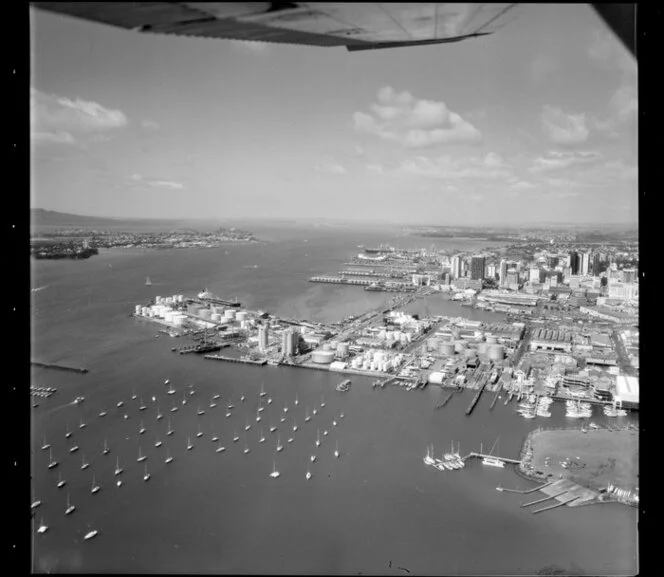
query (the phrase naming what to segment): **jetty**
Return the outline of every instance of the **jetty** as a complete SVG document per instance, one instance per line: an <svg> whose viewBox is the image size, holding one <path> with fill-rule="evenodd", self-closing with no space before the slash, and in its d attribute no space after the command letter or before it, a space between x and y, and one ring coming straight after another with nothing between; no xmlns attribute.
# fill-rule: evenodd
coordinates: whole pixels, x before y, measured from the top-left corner
<svg viewBox="0 0 664 577"><path fill-rule="evenodd" d="M259 366L263 366L267 364L267 360L255 360L243 358L237 358L229 357L222 355L204 355L203 357L204 359L224 361L237 363L250 364Z"/></svg>
<svg viewBox="0 0 664 577"><path fill-rule="evenodd" d="M190 345L181 347L177 350L181 354L186 354L195 353L199 354L221 350L223 348L231 347L230 343L221 343L219 344L208 344Z"/></svg>
<svg viewBox="0 0 664 577"><path fill-rule="evenodd" d="M455 392L449 392L445 399L434 408L437 410L443 408L449 401L452 397L454 393Z"/></svg>
<svg viewBox="0 0 664 577"><path fill-rule="evenodd" d="M500 390L499 388L496 392L492 402L490 406L490 410L493 409L497 401L500 394Z"/></svg>
<svg viewBox="0 0 664 577"><path fill-rule="evenodd" d="M519 460L491 455L476 452L472 452L462 458L463 462L470 458L489 458L499 460L509 464L517 464L515 465L521 464L521 460Z"/></svg>
<svg viewBox="0 0 664 577"><path fill-rule="evenodd" d="M533 514L542 512L565 505L572 507L582 506L591 503L596 502L599 493L595 491L581 486L567 479L554 480L529 490L523 491L498 487L498 491L504 491L523 494L528 494L537 491L541 491L546 496L526 503L521 503L520 507L524 508L549 501L554 501L554 503L538 509L531 510Z"/></svg>
<svg viewBox="0 0 664 577"><path fill-rule="evenodd" d="M475 407L486 385L486 382L484 382L477 391L472 400L466 411L466 415L470 415Z"/></svg>
<svg viewBox="0 0 664 577"><path fill-rule="evenodd" d="M525 494L529 494L540 490L550 485L551 483L552 482L548 482L542 485L531 489L525 490L519 490L500 487L497 489L500 491L505 491L514 493Z"/></svg>
<svg viewBox="0 0 664 577"><path fill-rule="evenodd" d="M54 363L50 363L34 361L31 361L31 365L44 368L49 368L79 373L84 374L89 372L87 368L69 367L71 366L62 365Z"/></svg>
<svg viewBox="0 0 664 577"><path fill-rule="evenodd" d="M527 503L523 503L519 506L522 507L522 508L537 504L544 502L548 500L555 499L567 493L567 489L553 495L547 495L546 497L533 501Z"/></svg>

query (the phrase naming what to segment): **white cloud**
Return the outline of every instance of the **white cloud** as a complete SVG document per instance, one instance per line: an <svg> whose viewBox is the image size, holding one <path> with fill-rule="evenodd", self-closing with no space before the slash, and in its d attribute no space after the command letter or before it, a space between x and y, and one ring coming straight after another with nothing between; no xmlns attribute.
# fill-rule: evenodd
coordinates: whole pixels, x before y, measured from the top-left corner
<svg viewBox="0 0 664 577"><path fill-rule="evenodd" d="M484 165L491 168L502 167L506 166L501 156L493 152L489 152L484 159Z"/></svg>
<svg viewBox="0 0 664 577"><path fill-rule="evenodd" d="M152 120L148 119L144 119L146 120L141 121L141 127L150 130L156 130L160 129L160 125L156 122Z"/></svg>
<svg viewBox="0 0 664 577"><path fill-rule="evenodd" d="M519 180L520 181L515 182L510 185L512 189L517 190L530 190L536 188L537 188L537 186L531 182Z"/></svg>
<svg viewBox="0 0 664 577"><path fill-rule="evenodd" d="M272 45L268 43L255 41L238 40L236 41L232 41L234 47L238 49L241 53L242 52L250 54L262 55L270 53L272 49Z"/></svg>
<svg viewBox="0 0 664 577"><path fill-rule="evenodd" d="M636 115L638 111L637 86L635 82L626 81L618 88L611 99L609 106L612 113L616 115L619 120L624 121Z"/></svg>
<svg viewBox="0 0 664 577"><path fill-rule="evenodd" d="M323 172L334 174L346 174L347 172L346 168L339 164L333 163L330 164L316 165L316 170Z"/></svg>
<svg viewBox="0 0 664 577"><path fill-rule="evenodd" d="M398 143L413 148L426 147L434 145L477 141L481 139L481 133L471 124L447 108L446 103L422 99L417 99L408 92L397 93L390 87L382 87L377 94L378 102L371 104L370 108L373 115L362 112L355 112L353 116L356 130L377 136L384 140Z"/></svg>
<svg viewBox="0 0 664 577"><path fill-rule="evenodd" d="M552 142L559 144L577 144L585 142L588 138L589 134L589 130L586 124L586 119L585 114L577 114L567 113L556 107L545 105L541 115L541 121L546 134Z"/></svg>
<svg viewBox="0 0 664 577"><path fill-rule="evenodd" d="M577 152L569 151L563 152L555 151L551 151L545 156L540 156L533 161L533 166L529 169L531 173L536 173L546 171L564 169L576 165L590 164L601 160L601 155L596 152Z"/></svg>
<svg viewBox="0 0 664 577"><path fill-rule="evenodd" d="M75 139L70 133L66 132L33 132L31 135L32 140L35 142L48 142L66 144L71 144L75 143Z"/></svg>
<svg viewBox="0 0 664 577"><path fill-rule="evenodd" d="M30 98L31 131L33 140L67 143L73 143L75 139L74 134L86 134L115 129L126 126L128 121L124 113L119 110L109 109L96 102L86 101L79 98L72 100L68 98L43 93L31 87Z"/></svg>
<svg viewBox="0 0 664 577"><path fill-rule="evenodd" d="M486 179L509 178L512 174L511 170L496 153L489 153L484 159L470 158L455 159L450 156L443 156L436 158L421 156L410 158L402 162L397 172L401 174L424 176L443 179L465 179L472 178Z"/></svg>
<svg viewBox="0 0 664 577"><path fill-rule="evenodd" d="M182 189L183 189L184 185L180 183L171 181L148 181L147 184L152 187L157 188Z"/></svg>
<svg viewBox="0 0 664 577"><path fill-rule="evenodd" d="M385 170L383 166L379 164L368 164L367 166L366 164L366 169L369 173L376 174L382 174L386 171Z"/></svg>

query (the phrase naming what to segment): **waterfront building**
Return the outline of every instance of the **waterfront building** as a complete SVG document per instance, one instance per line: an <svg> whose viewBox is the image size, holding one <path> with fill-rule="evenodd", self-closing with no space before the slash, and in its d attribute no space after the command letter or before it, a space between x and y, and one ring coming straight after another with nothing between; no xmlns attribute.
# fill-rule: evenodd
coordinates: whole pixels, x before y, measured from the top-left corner
<svg viewBox="0 0 664 577"><path fill-rule="evenodd" d="M630 300L637 299L639 294L639 287L638 283L630 282L623 283L612 279L608 284L608 294L609 298L614 299Z"/></svg>
<svg viewBox="0 0 664 577"><path fill-rule="evenodd" d="M282 336L282 355L289 357L294 356L297 352L299 341L299 336L293 328L288 328L283 331Z"/></svg>
<svg viewBox="0 0 664 577"><path fill-rule="evenodd" d="M571 269L571 275L578 275L580 271L581 267L581 262L580 255L576 251L572 251L569 255L569 261L570 261L569 265Z"/></svg>
<svg viewBox="0 0 664 577"><path fill-rule="evenodd" d="M481 256L473 256L471 260L471 280L483 280L485 276L485 257Z"/></svg>
<svg viewBox="0 0 664 577"><path fill-rule="evenodd" d="M532 283L539 283L540 281L540 269L538 268L531 268L529 272L529 282Z"/></svg>
<svg viewBox="0 0 664 577"><path fill-rule="evenodd" d="M494 264L489 264L487 268L487 274L488 278L495 280L496 276L496 265Z"/></svg>
<svg viewBox="0 0 664 577"><path fill-rule="evenodd" d="M452 278L455 279L461 278L462 274L462 267L461 269L462 261L459 255L452 256L451 267Z"/></svg>
<svg viewBox="0 0 664 577"><path fill-rule="evenodd" d="M519 286L519 275L518 271L514 270L508 270L507 273L505 286L512 290L518 290Z"/></svg>
<svg viewBox="0 0 664 577"><path fill-rule="evenodd" d="M590 262L590 254L591 253L587 252L582 255L581 260L581 273L584 277L585 276L589 274Z"/></svg>
<svg viewBox="0 0 664 577"><path fill-rule="evenodd" d="M624 283L632 283L636 281L637 279L637 273L636 269L623 269L622 274Z"/></svg>
<svg viewBox="0 0 664 577"><path fill-rule="evenodd" d="M594 253L593 257L592 258L592 272L593 276L597 277L600 275L601 269L601 257L599 253Z"/></svg>
<svg viewBox="0 0 664 577"><path fill-rule="evenodd" d="M638 408L639 404L639 379L632 376L619 375L616 379L616 390L614 396L616 403L622 407L627 408Z"/></svg>
<svg viewBox="0 0 664 577"><path fill-rule="evenodd" d="M258 329L258 344L260 352L266 352L268 347L268 329L267 325L260 325Z"/></svg>

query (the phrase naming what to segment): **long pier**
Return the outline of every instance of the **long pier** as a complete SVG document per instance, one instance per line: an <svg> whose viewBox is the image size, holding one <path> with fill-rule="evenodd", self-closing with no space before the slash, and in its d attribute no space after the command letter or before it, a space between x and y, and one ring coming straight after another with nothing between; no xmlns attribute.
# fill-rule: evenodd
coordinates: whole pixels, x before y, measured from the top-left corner
<svg viewBox="0 0 664 577"><path fill-rule="evenodd" d="M256 365L259 366L263 366L267 364L267 360L256 360L237 358L229 357L222 355L204 355L203 359L216 360L231 362Z"/></svg>
<svg viewBox="0 0 664 577"><path fill-rule="evenodd" d="M527 490L519 490L500 487L497 489L500 491L505 491L514 493L525 494L529 494L540 490L550 485L551 483L552 482L548 482L540 486Z"/></svg>
<svg viewBox="0 0 664 577"><path fill-rule="evenodd" d="M496 392L492 402L490 406L490 410L494 408L494 406L496 403L500 394L500 390L499 388Z"/></svg>
<svg viewBox="0 0 664 577"><path fill-rule="evenodd" d="M542 512L562 506L566 505L573 506L571 503L579 498L574 495L570 495L562 499L564 500L559 500L559 502L549 506L542 508L531 511L534 514Z"/></svg>
<svg viewBox="0 0 664 577"><path fill-rule="evenodd" d="M523 503L519 506L522 507L522 508L541 503L549 500L554 499L568 492L567 489L557 493L531 502L525 503Z"/></svg>
<svg viewBox="0 0 664 577"><path fill-rule="evenodd" d="M480 387L475 395L472 400L466 411L466 415L470 415L471 414L481 395L486 385L485 381Z"/></svg>
<svg viewBox="0 0 664 577"><path fill-rule="evenodd" d="M464 461L469 458L475 457L476 458L484 458L488 457L502 461L511 464L520 464L522 460L518 460L509 458L500 457L492 455L488 455L480 453L474 452L470 453L461 459Z"/></svg>
<svg viewBox="0 0 664 577"><path fill-rule="evenodd" d="M62 365L54 363L50 363L34 361L31 361L31 365L44 368L49 368L79 373L84 374L89 372L87 368L69 367L71 366Z"/></svg>

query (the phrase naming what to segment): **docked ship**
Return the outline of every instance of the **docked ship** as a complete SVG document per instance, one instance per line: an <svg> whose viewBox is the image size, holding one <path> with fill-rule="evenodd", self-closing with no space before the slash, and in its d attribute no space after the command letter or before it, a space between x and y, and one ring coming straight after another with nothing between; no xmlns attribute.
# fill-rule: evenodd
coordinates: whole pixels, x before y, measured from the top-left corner
<svg viewBox="0 0 664 577"><path fill-rule="evenodd" d="M230 301L221 298L208 291L206 287L204 290L198 293L198 299L206 301L215 304L219 304L232 307L241 307L241 303L236 300L234 301Z"/></svg>
<svg viewBox="0 0 664 577"><path fill-rule="evenodd" d="M346 379L337 385L336 390L340 392L345 392L349 390L352 383L350 379Z"/></svg>

